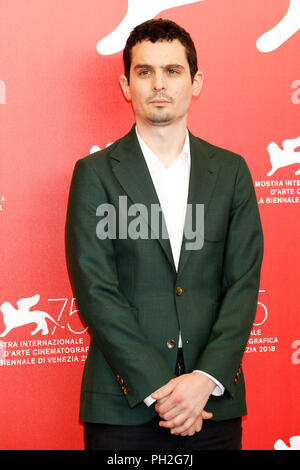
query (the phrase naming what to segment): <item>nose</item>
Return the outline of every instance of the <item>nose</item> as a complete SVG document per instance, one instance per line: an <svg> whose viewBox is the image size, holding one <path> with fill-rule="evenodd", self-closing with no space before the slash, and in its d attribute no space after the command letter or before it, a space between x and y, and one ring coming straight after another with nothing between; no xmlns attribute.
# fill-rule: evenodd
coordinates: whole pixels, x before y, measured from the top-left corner
<svg viewBox="0 0 300 470"><path fill-rule="evenodd" d="M157 71L153 76L153 81L152 86L154 91L161 91L166 89L166 87L164 75L162 71Z"/></svg>

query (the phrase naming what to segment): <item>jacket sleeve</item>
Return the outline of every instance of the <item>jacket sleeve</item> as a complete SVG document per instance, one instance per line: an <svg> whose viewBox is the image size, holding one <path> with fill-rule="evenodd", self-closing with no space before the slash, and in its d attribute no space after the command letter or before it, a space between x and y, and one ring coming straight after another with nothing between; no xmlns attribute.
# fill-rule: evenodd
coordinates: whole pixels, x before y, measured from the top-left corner
<svg viewBox="0 0 300 470"><path fill-rule="evenodd" d="M96 215L96 210L99 204L108 202L104 188L98 176L92 166L89 157L78 161L75 166L72 178L69 196L66 221L66 257L70 277L80 314L90 330L106 360L116 376L122 377L127 387L127 399L129 406L133 407L139 403L148 395L168 382L174 375L169 366L161 355L148 341L141 331L134 315L131 307L119 288L113 241L108 238L100 240L96 234L96 226L99 219Z"/></svg>
<svg viewBox="0 0 300 470"><path fill-rule="evenodd" d="M236 180L225 247L223 269L223 292L219 310L206 347L194 368L200 369L215 377L222 383L232 396L234 396L242 358L249 337L256 313L262 260L263 256L263 236L259 212L254 188L250 172L245 161L241 156Z"/></svg>

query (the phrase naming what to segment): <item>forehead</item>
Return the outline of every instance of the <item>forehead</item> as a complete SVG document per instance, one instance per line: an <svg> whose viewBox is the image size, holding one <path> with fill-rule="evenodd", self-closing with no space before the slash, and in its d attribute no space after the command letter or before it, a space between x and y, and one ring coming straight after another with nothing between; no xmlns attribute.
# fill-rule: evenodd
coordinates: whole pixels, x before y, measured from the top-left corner
<svg viewBox="0 0 300 470"><path fill-rule="evenodd" d="M156 66L162 66L165 64L178 64L188 68L188 63L185 48L178 39L171 41L156 41L154 44L150 41L143 41L133 46L131 53L131 67L134 67L139 64L146 64Z"/></svg>

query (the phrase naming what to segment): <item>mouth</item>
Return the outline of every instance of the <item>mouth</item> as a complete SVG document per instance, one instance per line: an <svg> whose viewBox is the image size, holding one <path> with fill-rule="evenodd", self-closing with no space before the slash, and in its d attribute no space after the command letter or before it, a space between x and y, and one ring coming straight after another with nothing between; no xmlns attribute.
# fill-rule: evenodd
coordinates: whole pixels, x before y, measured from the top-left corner
<svg viewBox="0 0 300 470"><path fill-rule="evenodd" d="M157 104L162 105L170 103L170 101L166 100L158 99L154 99L156 100L151 100L150 103L153 104Z"/></svg>

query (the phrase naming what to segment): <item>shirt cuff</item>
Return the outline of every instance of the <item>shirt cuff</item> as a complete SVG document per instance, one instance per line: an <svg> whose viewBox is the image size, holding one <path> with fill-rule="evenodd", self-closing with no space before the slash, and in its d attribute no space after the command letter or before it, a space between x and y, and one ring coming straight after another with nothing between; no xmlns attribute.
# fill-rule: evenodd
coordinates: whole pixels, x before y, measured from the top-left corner
<svg viewBox="0 0 300 470"><path fill-rule="evenodd" d="M149 407L150 406L155 402L156 402L156 399L153 399L150 394L148 397L147 397L143 400L145 404ZM161 403L167 399L169 395L159 400L159 403Z"/></svg>
<svg viewBox="0 0 300 470"><path fill-rule="evenodd" d="M151 406L154 402L155 402L157 401L150 396L152 395L150 395L143 400L147 407Z"/></svg>
<svg viewBox="0 0 300 470"><path fill-rule="evenodd" d="M212 395L216 396L220 396L224 394L225 389L223 385L217 380L213 377L207 373L200 370L194 370L194 372L199 372L205 375L211 379L211 380L215 382L216 386L213 391L212 394Z"/></svg>

